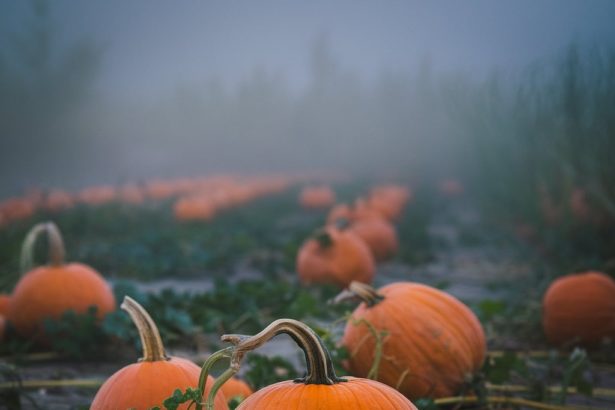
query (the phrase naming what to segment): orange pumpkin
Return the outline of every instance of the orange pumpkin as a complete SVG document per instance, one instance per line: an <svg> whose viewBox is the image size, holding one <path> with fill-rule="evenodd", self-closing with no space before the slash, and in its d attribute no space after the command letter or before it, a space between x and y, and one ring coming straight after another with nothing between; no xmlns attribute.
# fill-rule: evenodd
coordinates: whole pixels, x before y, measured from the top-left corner
<svg viewBox="0 0 615 410"><path fill-rule="evenodd" d="M117 193L115 188L111 186L107 185L97 186L89 187L85 188L78 193L77 197L79 201L84 203L88 205L95 206L102 205L113 201L116 199Z"/></svg>
<svg viewBox="0 0 615 410"><path fill-rule="evenodd" d="M8 312L8 308L10 301L11 296L7 294L0 294L0 315L6 316L7 312Z"/></svg>
<svg viewBox="0 0 615 410"><path fill-rule="evenodd" d="M233 377L228 380L222 385L221 390L225 397L229 400L235 397L240 397L242 400L253 394L252 388L244 381L234 377Z"/></svg>
<svg viewBox="0 0 615 410"><path fill-rule="evenodd" d="M176 219L180 221L187 221L198 220L207 221L212 219L216 215L217 207L211 199L203 195L199 195L197 196L183 197L178 199L174 204L173 211Z"/></svg>
<svg viewBox="0 0 615 410"><path fill-rule="evenodd" d="M138 205L142 204L145 200L145 194L143 190L139 186L135 184L124 184L118 191L118 198L121 202L132 205Z"/></svg>
<svg viewBox="0 0 615 410"><path fill-rule="evenodd" d="M36 207L34 203L31 199L27 198L13 197L15 198L10 198L0 203L0 213L5 221L8 222L26 219L32 216L36 212Z"/></svg>
<svg viewBox="0 0 615 410"><path fill-rule="evenodd" d="M396 253L398 248L398 241L395 229L392 224L385 220L379 218L375 219L360 219L351 223L348 229L362 239L367 245L371 251L376 261L383 261L388 259Z"/></svg>
<svg viewBox="0 0 615 410"><path fill-rule="evenodd" d="M299 201L302 207L309 209L319 209L331 207L335 202L335 192L328 186L311 186L303 188L300 194Z"/></svg>
<svg viewBox="0 0 615 410"><path fill-rule="evenodd" d="M13 325L20 335L34 337L41 336L45 319L58 319L67 311L71 310L77 313L86 313L92 305L96 307L98 318L102 317L115 309L115 300L112 290L101 275L90 267L79 263L64 263L65 250L60 231L54 223L48 222L34 226L25 239L22 251L22 263L24 272L31 266L32 250L36 240L42 232L47 235L50 248L50 263L31 270L24 274L16 285L9 303L7 318Z"/></svg>
<svg viewBox="0 0 615 410"><path fill-rule="evenodd" d="M64 191L60 190L51 190L47 195L44 200L44 208L52 212L56 212L72 208L74 206L75 202L72 196L68 193Z"/></svg>
<svg viewBox="0 0 615 410"><path fill-rule="evenodd" d="M323 342L315 332L303 323L290 319L278 319L258 334L253 336L231 335L223 335L222 340L233 344L231 352L231 367L221 376L209 395L214 397L219 384L232 375L240 368L242 358L249 352L261 346L274 336L285 333L303 350L307 367L307 374L299 379L280 382L266 387L254 393L240 404L237 410L303 410L326 409L381 410L416 410L415 406L406 398L394 389L376 381L351 377L341 378L336 375L328 352ZM212 366L207 362L204 368Z"/></svg>
<svg viewBox="0 0 615 410"><path fill-rule="evenodd" d="M543 326L547 339L552 343L558 345L577 343L583 345L594 345L607 338L615 340L615 281L604 273L596 272L587 272L565 276L557 279L550 285L543 298Z"/></svg>
<svg viewBox="0 0 615 410"><path fill-rule="evenodd" d="M470 309L449 294L428 286L406 282L391 283L377 291L367 285L353 282L348 290L341 294L358 297L363 301L354 311L346 326L342 343L349 350L348 368L351 373L358 376L373 378L394 387L410 399L421 397L443 397L455 394L469 377L481 368L486 352L486 342L482 327Z"/></svg>
<svg viewBox="0 0 615 410"><path fill-rule="evenodd" d="M156 325L147 312L135 301L129 297L125 297L121 307L129 313L139 332L143 350L143 356L138 363L131 364L121 369L108 378L98 391L89 409L94 410L126 409L147 410L156 406L162 407L164 400L172 395L176 389L184 390L188 388L195 388L199 385L200 367L186 359L167 356ZM213 405L215 410L228 410L224 394L217 394ZM184 410L188 409L188 403L178 407ZM209 381L214 382L211 376Z"/></svg>
<svg viewBox="0 0 615 410"><path fill-rule="evenodd" d="M353 280L367 283L371 282L375 272L375 265L373 257L365 242L349 230L341 230L334 226L327 226L318 232L314 237L307 240L300 248L297 258L297 269L300 281L306 284L313 283L332 283L344 288Z"/></svg>

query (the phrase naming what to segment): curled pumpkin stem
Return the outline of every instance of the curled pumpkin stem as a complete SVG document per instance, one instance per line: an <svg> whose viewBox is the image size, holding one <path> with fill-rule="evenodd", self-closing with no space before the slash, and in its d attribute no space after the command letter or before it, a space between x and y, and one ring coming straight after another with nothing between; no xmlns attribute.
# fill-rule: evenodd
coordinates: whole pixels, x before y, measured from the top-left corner
<svg viewBox="0 0 615 410"><path fill-rule="evenodd" d="M201 372L199 390L203 396L210 367L215 363L225 357L230 357L230 366L216 381L212 387L205 403L206 410L212 410L215 396L219 388L230 378L239 371L243 359L247 353L256 349L263 345L272 338L280 334L288 334L303 351L305 356L307 371L304 377L294 380L295 383L330 385L347 381L335 374L333 364L329 353L320 337L308 326L301 322L291 319L278 319L254 336L250 336L233 334L223 335L221 341L233 344L232 346L212 354L205 363ZM202 403L197 403L196 410L202 410Z"/></svg>
<svg viewBox="0 0 615 410"><path fill-rule="evenodd" d="M30 229L26 236L22 245L20 259L20 267L22 275L31 270L34 264L33 259L34 247L38 238L44 233L47 235L49 246L49 263L53 266L60 266L64 264L65 256L65 248L62 236L60 231L56 224L52 222L44 222L36 225Z"/></svg>
<svg viewBox="0 0 615 410"><path fill-rule="evenodd" d="M162 340L157 327L155 323L145 309L137 302L126 295L123 302L120 307L128 313L138 330L141 340L143 352L143 357L138 361L146 361L150 362L170 360L166 354Z"/></svg>
<svg viewBox="0 0 615 410"><path fill-rule="evenodd" d="M369 307L374 306L386 298L371 286L357 281L352 281L348 287L348 288L339 293L335 298L330 301L331 304L337 304L352 300L357 300L365 303Z"/></svg>

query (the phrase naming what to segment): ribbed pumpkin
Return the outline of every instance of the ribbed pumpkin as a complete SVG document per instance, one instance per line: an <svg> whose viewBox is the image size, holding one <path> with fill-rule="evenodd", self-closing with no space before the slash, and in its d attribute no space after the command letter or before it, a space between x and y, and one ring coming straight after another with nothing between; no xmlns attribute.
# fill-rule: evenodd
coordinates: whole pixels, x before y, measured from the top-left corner
<svg viewBox="0 0 615 410"><path fill-rule="evenodd" d="M310 186L305 188L300 192L299 202L304 208L311 209L316 209L327 208L331 206L335 203L335 193L329 186Z"/></svg>
<svg viewBox="0 0 615 410"><path fill-rule="evenodd" d="M348 368L353 375L373 378L394 387L410 399L421 397L443 397L455 394L469 377L481 368L486 352L486 341L481 325L469 308L449 294L428 286L406 282L392 283L377 291L369 286L354 281L341 296L353 295L363 301L353 313L346 326L342 343L349 350ZM377 349L377 339L373 333L387 332L381 339L380 361L374 366Z"/></svg>
<svg viewBox="0 0 615 410"><path fill-rule="evenodd" d="M239 397L244 399L253 394L252 388L244 381L237 378L233 377L228 380L222 385L221 390L225 397L229 400L235 397Z"/></svg>
<svg viewBox="0 0 615 410"><path fill-rule="evenodd" d="M593 345L598 343L605 338L615 339L615 281L604 273L596 272L587 272L565 276L557 279L550 285L543 298L543 324L546 337L551 343L559 345L570 344Z"/></svg>
<svg viewBox="0 0 615 410"><path fill-rule="evenodd" d="M129 313L139 332L143 350L143 356L138 363L131 364L114 373L99 389L89 410L121 410L126 409L147 410L156 406L162 407L164 400L171 396L176 389L184 390L189 387L198 388L201 368L190 361L182 358L167 357L157 328L154 322L147 312L136 301L126 296L120 307ZM218 410L226 410L228 407L223 393L218 393L215 399L213 409ZM186 403L178 408L184 410L189 407ZM213 378L209 377L209 384L213 384Z"/></svg>
<svg viewBox="0 0 615 410"><path fill-rule="evenodd" d="M371 282L375 272L375 266L373 257L367 245L357 236L347 229L341 230L334 226L327 226L318 232L304 243L299 250L297 261L297 269L301 282L306 284L313 283L332 283L342 287L346 286L353 280L367 283Z"/></svg>
<svg viewBox="0 0 615 410"><path fill-rule="evenodd" d="M65 250L61 234L56 225L51 222L39 224L33 227L26 237L22 250L22 271L26 271L31 266L32 254L32 249L37 239L44 232L48 238L50 253L50 264L31 270L24 274L15 287L10 300L7 317L20 335L33 337L40 336L45 319L58 319L66 312L70 310L81 314L85 313L94 305L97 309L97 314L99 318L115 310L115 300L112 290L102 276L90 267L80 263L64 263Z"/></svg>
<svg viewBox="0 0 615 410"><path fill-rule="evenodd" d="M273 337L283 333L288 334L304 352L307 369L306 375L299 379L280 382L263 388L250 396L239 405L238 410L314 410L318 409L387 410L416 410L415 406L401 394L392 388L376 381L351 377L341 378L336 376L330 356L323 342L315 332L303 323L290 319L278 319L258 334L253 336L225 335L221 340L233 344L230 355L231 359L231 367L219 379L218 384L232 376L240 367L240 363L245 354L261 346ZM218 386L215 386L210 394L214 394ZM208 367L207 362L204 367Z"/></svg>

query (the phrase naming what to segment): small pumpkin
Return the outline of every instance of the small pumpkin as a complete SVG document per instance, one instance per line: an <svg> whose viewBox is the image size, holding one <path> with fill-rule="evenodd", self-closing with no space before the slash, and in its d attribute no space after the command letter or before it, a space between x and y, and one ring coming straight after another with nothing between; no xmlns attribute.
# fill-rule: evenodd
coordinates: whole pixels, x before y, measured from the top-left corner
<svg viewBox="0 0 615 410"><path fill-rule="evenodd" d="M107 379L99 389L95 396L91 406L90 410L126 409L147 410L156 406L162 407L164 400L172 395L176 389L198 388L201 368L187 359L167 356L156 324L142 306L129 297L125 297L121 308L128 312L138 330L141 340L143 351L143 356L138 363L131 364L119 370ZM224 393L216 395L213 410L228 410ZM178 409L187 410L189 405L183 404ZM209 377L211 384L214 378Z"/></svg>
<svg viewBox="0 0 615 410"><path fill-rule="evenodd" d="M615 280L603 273L590 271L566 276L556 279L548 288L543 298L543 324L545 335L550 342L557 345L572 344L576 343L591 346L599 343L604 339L609 338L615 341Z"/></svg>
<svg viewBox="0 0 615 410"><path fill-rule="evenodd" d="M302 245L298 253L296 266L300 281L305 284L316 283L332 283L344 288L353 280L367 283L371 282L375 272L375 263L370 250L363 240L354 233L347 229L340 229L334 226L327 226L319 231Z"/></svg>
<svg viewBox="0 0 615 410"><path fill-rule="evenodd" d="M335 192L329 186L324 185L320 186L310 186L303 188L300 194L299 199L301 206L307 209L319 209L331 207L335 202Z"/></svg>
<svg viewBox="0 0 615 410"><path fill-rule="evenodd" d="M348 368L351 373L361 377L369 377L394 387L411 400L420 397L443 397L455 394L469 378L481 368L486 354L486 343L483 330L478 320L469 308L452 296L440 290L421 284L406 282L392 283L378 290L364 284L353 282L347 291L342 292L338 300L350 296L359 298L362 302L355 310L346 325L342 343L349 351Z"/></svg>
<svg viewBox="0 0 615 410"><path fill-rule="evenodd" d="M113 186L107 185L102 185L98 186L94 186L85 188L80 191L77 196L78 201L82 202L88 205L95 206L106 204L111 202L115 200L117 196L117 191Z"/></svg>
<svg viewBox="0 0 615 410"><path fill-rule="evenodd" d="M214 218L218 208L214 202L208 197L204 195L194 195L180 198L174 203L173 211L176 219L180 221L191 221L195 220L208 221Z"/></svg>
<svg viewBox="0 0 615 410"><path fill-rule="evenodd" d="M352 222L348 229L362 239L367 245L371 251L376 261L380 262L388 259L396 253L398 248L398 243L397 234L393 225L388 221L378 218L360 219Z"/></svg>
<svg viewBox="0 0 615 410"><path fill-rule="evenodd" d="M102 276L89 266L79 263L64 263L65 249L60 231L54 223L48 222L35 225L27 235L22 248L22 272L25 272L17 284L10 299L7 317L20 335L35 337L41 336L45 319L58 319L66 312L70 310L82 314L87 312L91 306L96 306L99 319L115 309L115 300L112 290ZM44 233L48 236L50 260L49 264L30 270L32 263L32 249L38 237Z"/></svg>
<svg viewBox="0 0 615 410"><path fill-rule="evenodd" d="M303 410L326 409L381 410L416 410L415 406L406 398L394 389L376 381L352 377L341 378L336 375L329 353L320 337L311 329L301 322L290 319L280 319L273 322L262 331L255 336L225 335L220 340L234 345L211 356L212 358L225 357L219 353L224 352L230 356L231 367L221 375L209 394L206 405L210 403L220 385L239 370L241 361L246 354L264 344L272 338L280 334L288 334L303 351L307 367L307 374L299 379L280 382L263 388L251 395L239 405L236 410ZM208 369L213 363L205 363L203 368Z"/></svg>
<svg viewBox="0 0 615 410"><path fill-rule="evenodd" d="M222 385L221 390L225 397L229 400L239 396L242 400L253 394L252 388L244 381L235 377L233 377L228 380Z"/></svg>
<svg viewBox="0 0 615 410"><path fill-rule="evenodd" d="M68 193L64 191L55 189L49 192L45 198L43 202L43 207L47 210L51 212L57 212L71 208L75 205L75 201L73 197Z"/></svg>
<svg viewBox="0 0 615 410"><path fill-rule="evenodd" d="M145 202L145 194L143 190L139 186L135 184L125 184L119 188L118 193L118 198L121 202L132 205L139 205Z"/></svg>

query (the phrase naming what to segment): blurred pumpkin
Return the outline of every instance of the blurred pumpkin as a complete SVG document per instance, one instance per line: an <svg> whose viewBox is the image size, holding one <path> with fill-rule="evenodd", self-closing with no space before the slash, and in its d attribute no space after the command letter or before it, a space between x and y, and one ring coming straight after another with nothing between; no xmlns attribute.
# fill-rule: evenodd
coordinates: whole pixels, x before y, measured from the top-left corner
<svg viewBox="0 0 615 410"><path fill-rule="evenodd" d="M45 209L51 212L57 212L68 209L72 208L75 204L74 198L68 193L64 191L60 190L51 190L47 195L44 200L44 204L43 205Z"/></svg>
<svg viewBox="0 0 615 410"><path fill-rule="evenodd" d="M127 296L120 307L128 312L139 332L143 352L143 356L138 363L131 364L121 369L108 378L99 389L95 396L90 409L95 410L127 409L148 410L155 406L162 407L164 400L171 396L176 389L185 390L189 388L197 388L201 371L200 367L186 359L167 356L156 324L142 306ZM218 410L228 410L224 393L216 395L213 409ZM189 404L182 404L177 409L188 409ZM213 384L213 378L209 377L209 385Z"/></svg>
<svg viewBox="0 0 615 410"><path fill-rule="evenodd" d="M244 381L234 377L233 377L228 380L222 385L221 390L225 397L229 400L239 396L242 400L253 394L252 388Z"/></svg>
<svg viewBox="0 0 615 410"><path fill-rule="evenodd" d="M362 239L367 245L371 251L376 261L383 261L388 259L396 253L398 248L398 243L397 234L393 225L389 222L379 218L375 219L360 219L352 222L348 229Z"/></svg>
<svg viewBox="0 0 615 410"><path fill-rule="evenodd" d="M352 281L370 283L375 273L375 266L373 257L370 250L363 240L350 230L340 229L334 226L327 226L319 231L302 245L298 253L296 266L300 281L305 284L316 283L332 283L342 287L346 286Z"/></svg>
<svg viewBox="0 0 615 410"><path fill-rule="evenodd" d="M213 219L216 214L217 208L211 199L203 195L196 196L192 196L179 198L175 203L173 207L173 211L176 219L180 221L189 221L198 220L207 221Z"/></svg>
<svg viewBox="0 0 615 410"><path fill-rule="evenodd" d="M0 315L6 316L7 312L8 312L8 308L10 301L11 296L8 294L0 294Z"/></svg>
<svg viewBox="0 0 615 410"><path fill-rule="evenodd" d="M227 377L237 371L244 356L249 352L261 346L275 336L283 333L288 334L304 353L307 370L305 376L299 379L284 381L263 388L251 395L238 406L237 410L299 410L330 409L376 410L416 410L416 406L394 389L376 381L351 377L341 378L336 375L329 353L323 342L315 332L303 323L290 319L280 319L275 321L255 336L231 335L224 335L221 340L234 344L231 360L232 366L223 375ZM215 389L210 392L210 396L216 393Z"/></svg>
<svg viewBox="0 0 615 410"><path fill-rule="evenodd" d="M34 214L36 209L35 205L33 201L27 198L13 197L15 198L10 198L0 203L0 215L1 213L5 222L17 221L29 218Z"/></svg>
<svg viewBox="0 0 615 410"><path fill-rule="evenodd" d="M117 194L116 190L113 186L105 185L98 186L94 186L85 188L80 191L77 195L78 201L84 203L88 205L95 206L101 205L112 202L116 199Z"/></svg>
<svg viewBox="0 0 615 410"><path fill-rule="evenodd" d="M335 192L328 186L309 186L303 188L300 194L299 199L301 206L307 209L319 209L331 207L335 202Z"/></svg>
<svg viewBox="0 0 615 410"><path fill-rule="evenodd" d="M177 194L177 191L172 182L168 181L160 180L153 180L145 183L145 192L148 197L155 200L159 200L171 198Z"/></svg>
<svg viewBox="0 0 615 410"><path fill-rule="evenodd" d="M79 263L64 263L65 250L61 234L56 225L51 222L35 225L27 235L22 248L22 272L25 272L16 285L9 303L7 319L14 326L18 333L24 336L38 337L42 335L44 320L49 319L58 319L66 312L71 310L79 314L84 314L93 306L97 308L97 316L101 318L108 313L115 310L115 300L112 290L101 275L90 267ZM43 233L47 235L50 251L50 260L48 265L29 270L32 264L32 256L33 248L38 237Z"/></svg>
<svg viewBox="0 0 615 410"><path fill-rule="evenodd" d="M449 294L428 286L407 282L392 283L378 290L364 284L353 282L348 290L342 293L338 300L347 296L358 297L362 302L355 310L346 325L342 343L349 351L348 368L351 373L358 376L372 378L394 387L411 400L420 397L445 397L457 393L466 381L481 368L486 354L486 343L484 333L479 321L469 308ZM377 333L382 337L381 346L377 347Z"/></svg>
<svg viewBox="0 0 615 410"><path fill-rule="evenodd" d="M118 197L119 201L127 204L134 205L139 205L145 202L145 194L143 190L139 186L135 184L126 184L119 188L118 193Z"/></svg>
<svg viewBox="0 0 615 410"><path fill-rule="evenodd" d="M615 340L615 280L603 273L590 271L566 276L556 279L548 288L543 298L543 324L545 335L550 342L557 345L576 344L592 346L599 343L605 339Z"/></svg>

